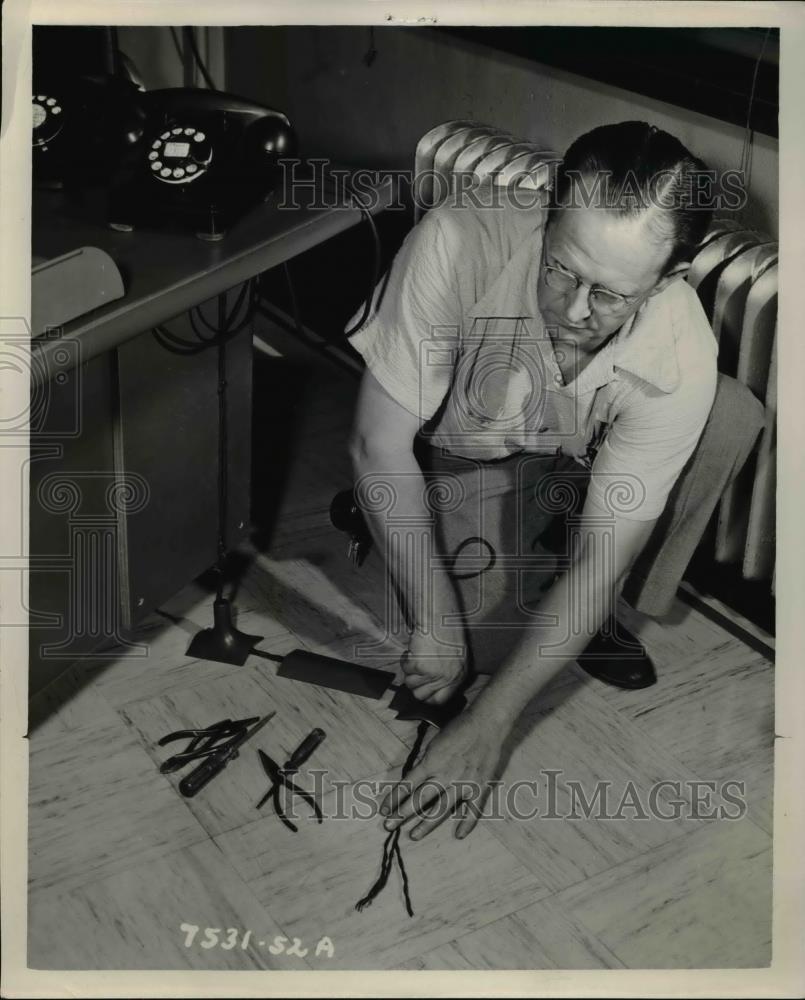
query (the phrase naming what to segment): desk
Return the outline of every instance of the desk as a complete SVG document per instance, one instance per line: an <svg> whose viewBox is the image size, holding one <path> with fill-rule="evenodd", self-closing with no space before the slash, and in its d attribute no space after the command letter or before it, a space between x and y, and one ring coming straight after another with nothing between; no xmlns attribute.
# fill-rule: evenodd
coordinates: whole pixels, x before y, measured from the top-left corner
<svg viewBox="0 0 805 1000"><path fill-rule="evenodd" d="M123 277L126 296L32 341L32 418L30 476L30 694L34 693L71 662L128 642L127 633L159 604L216 562L217 480L217 361L215 349L187 356L167 352L150 334L153 326L167 322L180 335L192 337L184 313L199 304L214 323L218 298L252 277L315 246L360 221L361 212L330 195L325 198L309 186L296 191L296 207L283 207L284 192L275 192L237 223L222 241L210 244L178 231L117 233L105 226L102 191L86 193L77 200L56 192L36 192L33 208L32 253L49 259L82 245L99 246L113 258ZM250 526L251 397L251 330L248 326L227 344L229 497L226 540L231 547L247 537ZM371 211L386 208L389 193L378 187Z"/></svg>

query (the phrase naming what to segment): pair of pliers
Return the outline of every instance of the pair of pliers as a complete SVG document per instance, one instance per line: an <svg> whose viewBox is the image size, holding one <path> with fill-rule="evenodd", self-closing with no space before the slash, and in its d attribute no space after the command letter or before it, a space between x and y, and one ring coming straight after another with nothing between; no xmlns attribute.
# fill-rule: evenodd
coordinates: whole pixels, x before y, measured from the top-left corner
<svg viewBox="0 0 805 1000"><path fill-rule="evenodd" d="M171 773L181 768L191 761L206 757L225 747L229 742L244 733L250 726L258 721L260 717L253 717L236 721L226 719L202 729L188 729L176 731L161 738L158 742L159 747L179 739L189 739L190 741L184 751L169 758L160 765L160 773Z"/></svg>
<svg viewBox="0 0 805 1000"><path fill-rule="evenodd" d="M268 791L258 803L256 808L260 808L271 798L275 811L282 823L294 832L297 832L297 827L285 814L280 799L281 789L286 789L293 794L298 795L311 806L319 823L323 821L322 812L314 796L297 786L290 778L309 758L325 738L326 733L317 727L308 735L281 767L261 749L257 751L264 771L272 783Z"/></svg>

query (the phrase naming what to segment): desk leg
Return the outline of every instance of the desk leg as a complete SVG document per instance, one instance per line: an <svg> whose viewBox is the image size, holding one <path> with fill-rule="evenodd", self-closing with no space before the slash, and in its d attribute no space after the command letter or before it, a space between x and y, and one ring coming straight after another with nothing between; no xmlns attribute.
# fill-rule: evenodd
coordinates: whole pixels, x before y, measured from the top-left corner
<svg viewBox="0 0 805 1000"><path fill-rule="evenodd" d="M219 455L218 357L215 347L193 355L176 355L163 348L149 332L118 348L119 411L116 438L116 464L121 473L135 472L149 484L149 503L123 521L126 568L123 601L125 622L133 624L218 561L219 489L217 471ZM223 515L225 543L230 549L249 536L250 527L250 486L252 362L251 330L247 327L226 344L226 438L223 449L228 472L228 491ZM170 322L170 328L190 340L194 335L185 316ZM204 306L207 316L218 303L214 300Z"/></svg>
<svg viewBox="0 0 805 1000"><path fill-rule="evenodd" d="M252 648L264 637L245 633L234 627L231 604L223 592L224 575L227 550L228 472L227 464L228 446L227 340L222 337L218 339L216 350L218 363L218 458L216 472L218 487L217 587L214 605L214 625L199 631L194 637L187 650L187 656L243 666ZM219 295L218 300L218 329L223 330L226 326L227 305L225 295Z"/></svg>

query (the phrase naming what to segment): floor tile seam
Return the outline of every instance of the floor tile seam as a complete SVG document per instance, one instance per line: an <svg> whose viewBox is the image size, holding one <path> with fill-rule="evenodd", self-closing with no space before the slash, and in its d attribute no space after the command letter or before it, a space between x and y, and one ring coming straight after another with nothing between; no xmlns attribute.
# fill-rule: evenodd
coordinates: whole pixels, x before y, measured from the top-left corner
<svg viewBox="0 0 805 1000"><path fill-rule="evenodd" d="M623 709L604 698L589 685L587 690L600 704L615 712L627 725L634 728L653 748L660 755L668 757L673 767L678 769L682 772L688 772L692 780L699 781L713 780L701 776L699 767L695 768L683 762L676 754L673 748L665 743L651 732L640 720L632 717Z"/></svg>
<svg viewBox="0 0 805 1000"><path fill-rule="evenodd" d="M700 833L706 823L704 820L695 820L691 823L701 824L696 826L687 826L658 845L650 846L626 858L621 859L591 874L585 875L576 880L565 885L550 887L549 894L542 898L553 900L559 895L592 880L602 878L606 875L624 866L633 865L646 857L666 848L685 837ZM528 862L519 858L522 864L529 868ZM493 830L491 834L500 839L500 835ZM535 874L539 875L539 871L533 870ZM508 848L511 853L512 848Z"/></svg>

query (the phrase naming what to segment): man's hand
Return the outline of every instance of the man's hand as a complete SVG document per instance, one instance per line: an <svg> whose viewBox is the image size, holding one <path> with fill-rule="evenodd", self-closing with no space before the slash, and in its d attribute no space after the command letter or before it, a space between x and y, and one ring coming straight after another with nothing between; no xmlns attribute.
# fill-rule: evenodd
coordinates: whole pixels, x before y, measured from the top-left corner
<svg viewBox="0 0 805 1000"><path fill-rule="evenodd" d="M445 704L464 682L468 673L463 642L463 632L457 631L445 638L460 651L452 653L450 645L439 643L432 637L427 637L415 632L411 637L407 651L403 655L401 663L405 684L417 699L433 704Z"/></svg>
<svg viewBox="0 0 805 1000"><path fill-rule="evenodd" d="M480 726L470 710L452 721L433 738L423 758L402 781L396 783L381 802L380 813L386 817L385 828L390 831L426 811L427 815L412 827L410 835L416 840L427 835L440 824L458 807L464 813L456 828L456 836L463 839L476 825L498 769L502 747L500 734L507 726Z"/></svg>

